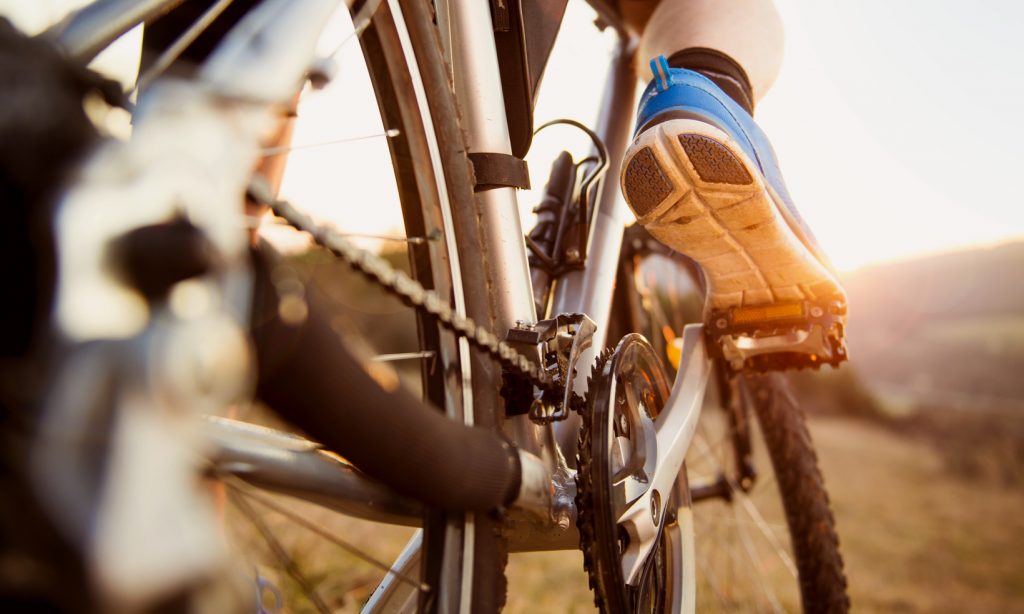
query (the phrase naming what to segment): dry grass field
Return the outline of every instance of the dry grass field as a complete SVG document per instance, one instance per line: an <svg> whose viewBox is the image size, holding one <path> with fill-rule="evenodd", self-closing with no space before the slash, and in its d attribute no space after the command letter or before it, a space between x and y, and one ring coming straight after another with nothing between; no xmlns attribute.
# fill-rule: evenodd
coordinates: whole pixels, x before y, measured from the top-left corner
<svg viewBox="0 0 1024 614"><path fill-rule="evenodd" d="M1024 489L981 474L969 479L951 472L936 445L866 421L820 416L810 422L835 511L855 612L1024 612ZM506 611L512 614L594 611L579 552L512 555L509 568L510 592ZM382 574L369 565L310 534L291 528L271 514L267 520L282 528L287 547L328 601L338 612L356 612ZM382 558L396 555L411 531L355 521L296 504L296 508ZM286 595L286 611L313 611L291 582L269 566L260 568Z"/></svg>
<svg viewBox="0 0 1024 614"><path fill-rule="evenodd" d="M833 503L855 612L1024 612L1024 491L1019 486L1007 487L1001 481L982 478L970 481L950 475L942 458L933 446L867 423L841 418L817 418L810 424ZM593 612L577 552L514 557L509 573L515 588L509 598L509 612Z"/></svg>

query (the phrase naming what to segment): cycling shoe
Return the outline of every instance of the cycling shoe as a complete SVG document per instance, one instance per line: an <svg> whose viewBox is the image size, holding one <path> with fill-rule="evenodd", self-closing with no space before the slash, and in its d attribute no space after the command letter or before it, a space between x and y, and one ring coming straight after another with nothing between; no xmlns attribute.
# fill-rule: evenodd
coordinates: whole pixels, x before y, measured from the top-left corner
<svg viewBox="0 0 1024 614"><path fill-rule="evenodd" d="M650 62L654 76L641 99L634 141L625 154L621 175L622 194L640 222L657 240L697 261L706 280L705 318L717 346L732 367L765 370L839 363L846 358L844 335L847 297L813 236L793 206L769 141L748 113L705 76L693 71L669 67L663 56Z"/></svg>

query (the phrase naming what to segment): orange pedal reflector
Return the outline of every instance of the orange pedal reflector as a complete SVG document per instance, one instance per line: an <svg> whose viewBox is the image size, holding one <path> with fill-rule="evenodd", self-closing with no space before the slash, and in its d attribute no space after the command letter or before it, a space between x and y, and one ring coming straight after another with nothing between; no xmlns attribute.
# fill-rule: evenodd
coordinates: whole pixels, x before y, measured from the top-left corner
<svg viewBox="0 0 1024 614"><path fill-rule="evenodd" d="M733 308L731 315L733 324L742 324L765 321L804 317L804 309L802 303L782 303L769 305L752 307L743 307Z"/></svg>

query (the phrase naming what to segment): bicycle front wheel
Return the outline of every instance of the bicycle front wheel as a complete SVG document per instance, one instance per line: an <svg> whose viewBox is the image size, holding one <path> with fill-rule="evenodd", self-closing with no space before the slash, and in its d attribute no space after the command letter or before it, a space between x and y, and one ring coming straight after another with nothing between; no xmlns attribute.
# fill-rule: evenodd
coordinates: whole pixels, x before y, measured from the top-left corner
<svg viewBox="0 0 1024 614"><path fill-rule="evenodd" d="M707 406L687 458L694 502L694 524L697 537L698 611L847 612L849 603L833 515L805 419L782 374L739 377L728 382L721 409Z"/></svg>
<svg viewBox="0 0 1024 614"><path fill-rule="evenodd" d="M805 417L782 374L723 377L720 364L716 387L713 378L693 441L686 455L686 476L691 496L692 532L682 534L694 538L697 611L792 612L845 612L850 608L834 520ZM678 351L675 343L685 324L701 320L701 289L694 268L683 258L665 253L662 247L634 228L635 253L627 253L620 274L619 312L629 314L618 322L648 336L669 369Z"/></svg>

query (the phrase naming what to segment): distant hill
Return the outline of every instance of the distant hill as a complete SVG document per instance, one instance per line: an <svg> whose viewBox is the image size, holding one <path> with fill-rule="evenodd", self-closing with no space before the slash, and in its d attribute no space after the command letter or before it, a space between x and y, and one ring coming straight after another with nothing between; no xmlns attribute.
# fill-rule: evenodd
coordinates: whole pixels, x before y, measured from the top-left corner
<svg viewBox="0 0 1024 614"><path fill-rule="evenodd" d="M853 365L876 391L912 397L919 402L949 405L985 404L1024 406L1024 241L864 268L843 278L850 297L851 314L849 336Z"/></svg>
<svg viewBox="0 0 1024 614"><path fill-rule="evenodd" d="M1024 241L984 248L950 253L864 268L847 275L844 280L858 311L870 318L881 317L888 320L899 319L898 313L941 317L1024 314ZM892 308L894 300L898 302L899 311Z"/></svg>

